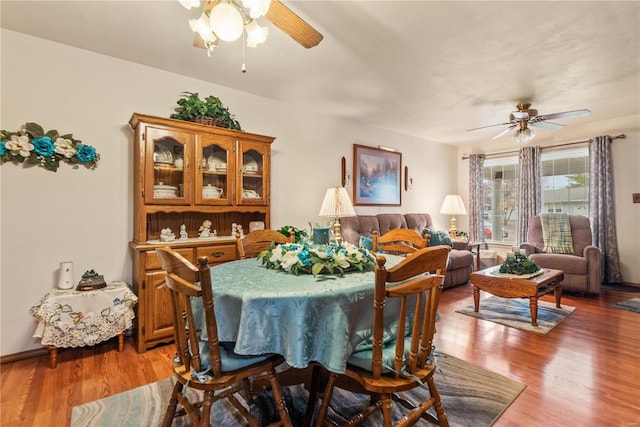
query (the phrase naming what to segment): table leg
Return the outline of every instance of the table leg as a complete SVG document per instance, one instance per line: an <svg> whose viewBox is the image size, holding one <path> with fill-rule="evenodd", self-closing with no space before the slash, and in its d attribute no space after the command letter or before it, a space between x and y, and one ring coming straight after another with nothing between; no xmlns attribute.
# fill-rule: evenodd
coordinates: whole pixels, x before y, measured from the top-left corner
<svg viewBox="0 0 640 427"><path fill-rule="evenodd" d="M561 300L562 290L560 284L558 284L554 289L554 293L556 305L557 308L561 308Z"/></svg>
<svg viewBox="0 0 640 427"><path fill-rule="evenodd" d="M50 345L49 344L48 348L50 356L50 361L49 365L51 369L55 369L57 366L57 357L58 349L56 346Z"/></svg>
<svg viewBox="0 0 640 427"><path fill-rule="evenodd" d="M123 352L124 346L124 341L125 333L124 331L117 335L118 337L118 352Z"/></svg>
<svg viewBox="0 0 640 427"><path fill-rule="evenodd" d="M473 286L473 290L474 308L474 312L479 312L479 288L475 286Z"/></svg>
<svg viewBox="0 0 640 427"><path fill-rule="evenodd" d="M538 326L537 323L538 302L538 297L536 296L532 296L528 298L530 299L530 304L531 322L532 326Z"/></svg>
<svg viewBox="0 0 640 427"><path fill-rule="evenodd" d="M308 399L303 424L304 427L311 426L315 409L318 393L324 391L324 382L326 382L326 377L325 379L323 373L324 368L317 364L313 366L309 388L310 393Z"/></svg>

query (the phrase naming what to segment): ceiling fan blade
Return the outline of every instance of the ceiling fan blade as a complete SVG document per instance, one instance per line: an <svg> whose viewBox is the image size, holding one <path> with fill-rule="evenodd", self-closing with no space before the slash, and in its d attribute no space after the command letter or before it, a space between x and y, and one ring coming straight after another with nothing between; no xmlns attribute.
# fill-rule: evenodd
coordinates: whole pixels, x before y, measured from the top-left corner
<svg viewBox="0 0 640 427"><path fill-rule="evenodd" d="M587 109L582 109L580 110L576 110L550 114L539 116L538 117L539 120L544 120L562 118L577 117L581 117L590 115L591 111Z"/></svg>
<svg viewBox="0 0 640 427"><path fill-rule="evenodd" d="M554 131L562 129L566 126L565 125L544 121L533 121L529 123L529 124L534 127L541 128Z"/></svg>
<svg viewBox="0 0 640 427"><path fill-rule="evenodd" d="M322 41L323 37L320 33L278 0L271 0L270 6L265 18L304 47L309 48L316 46Z"/></svg>
<svg viewBox="0 0 640 427"><path fill-rule="evenodd" d="M199 34L196 31L194 39L193 44L194 47L201 48L205 49L206 48L204 40Z"/></svg>
<svg viewBox="0 0 640 427"><path fill-rule="evenodd" d="M502 123L490 125L479 127L465 130L467 131L471 131L488 128L490 127L501 126L510 125L514 123L512 122L505 122L507 123Z"/></svg>
<svg viewBox="0 0 640 427"><path fill-rule="evenodd" d="M492 139L497 139L503 136L516 127L517 127L517 124L513 124L513 125L507 127L493 137Z"/></svg>

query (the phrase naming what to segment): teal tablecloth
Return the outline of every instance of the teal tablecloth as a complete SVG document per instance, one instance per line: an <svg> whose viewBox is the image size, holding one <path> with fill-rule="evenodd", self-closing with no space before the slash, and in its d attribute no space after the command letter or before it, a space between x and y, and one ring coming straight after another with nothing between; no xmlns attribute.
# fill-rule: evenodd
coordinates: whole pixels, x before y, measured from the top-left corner
<svg viewBox="0 0 640 427"><path fill-rule="evenodd" d="M264 268L256 258L230 262L213 267L211 271L215 302L215 309L220 341L235 342L235 353L246 355L257 355L271 353L282 354L289 365L295 368L305 368L311 361L319 362L331 371L344 372L347 358L356 350L368 345L372 329L374 272L356 272L345 274L342 278L331 276L296 275ZM388 255L386 266L390 267L400 261L400 257ZM393 336L393 328L389 325L389 334Z"/></svg>

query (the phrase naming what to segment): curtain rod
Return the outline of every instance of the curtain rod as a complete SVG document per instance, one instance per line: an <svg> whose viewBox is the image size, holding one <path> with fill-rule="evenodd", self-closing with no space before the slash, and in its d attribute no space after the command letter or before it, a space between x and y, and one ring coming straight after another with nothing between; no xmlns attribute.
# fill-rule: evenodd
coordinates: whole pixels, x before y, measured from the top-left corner
<svg viewBox="0 0 640 427"><path fill-rule="evenodd" d="M578 141L574 142L559 144L542 147L541 146L541 150L558 147L574 145L579 144L589 143L594 140L590 139L588 140ZM496 156L507 154L519 153L519 150L514 150L510 151L501 152L486 154L482 154L485 158L491 156L491 157ZM626 139L626 134L621 134L611 138L612 140L619 139ZM465 160L469 159L469 156L463 156L461 160Z"/></svg>

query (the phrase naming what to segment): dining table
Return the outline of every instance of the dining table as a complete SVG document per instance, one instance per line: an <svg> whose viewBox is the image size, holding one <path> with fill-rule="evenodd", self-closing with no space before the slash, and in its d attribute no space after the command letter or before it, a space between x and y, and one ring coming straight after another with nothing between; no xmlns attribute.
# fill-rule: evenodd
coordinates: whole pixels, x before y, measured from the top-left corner
<svg viewBox="0 0 640 427"><path fill-rule="evenodd" d="M333 275L292 274L281 270L267 269L257 258L248 258L217 265L211 268L211 273L219 338L221 342L235 342L234 352L243 355L259 355L272 353L281 354L290 367L299 369L306 368L314 361L332 372L344 373L347 360L353 352L371 347L373 312L374 272L348 271L343 276ZM393 304L385 309L386 323L385 340L395 338L395 325L397 321L397 312ZM386 268L395 265L403 258L395 255L386 255Z"/></svg>
<svg viewBox="0 0 640 427"><path fill-rule="evenodd" d="M216 265L210 271L214 295L218 337L221 342L234 343L234 352L243 355L259 355L275 353L283 356L287 366L277 374L281 385L304 384L310 393L302 426L311 426L317 397L321 391L329 371L344 374L348 358L355 352L372 348L373 302L375 277L373 271L349 271L341 275L330 275L294 274L280 270L267 269L257 258L249 258ZM396 335L399 307L400 302L395 299L385 306L385 326L383 341L392 340ZM404 257L385 254L387 268L397 265ZM206 340L206 336L201 333L200 340Z"/></svg>

